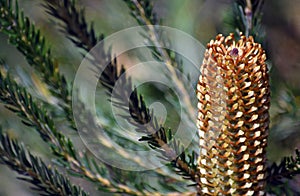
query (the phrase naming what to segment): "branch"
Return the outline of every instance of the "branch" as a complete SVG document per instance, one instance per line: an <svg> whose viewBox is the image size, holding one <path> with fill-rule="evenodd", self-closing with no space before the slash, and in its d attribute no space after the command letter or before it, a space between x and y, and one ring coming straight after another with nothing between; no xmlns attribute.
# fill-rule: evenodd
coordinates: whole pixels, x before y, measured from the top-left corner
<svg viewBox="0 0 300 196"><path fill-rule="evenodd" d="M91 181L96 182L105 190L111 192L115 192L126 193L132 195L144 195L140 192L136 191L125 185L119 184L115 184L108 179L100 175L100 173L96 173L92 171L83 163L79 159L76 151L71 140L67 138L60 132L56 128L54 122L41 105L37 105L36 102L28 92L25 89L18 86L15 82L11 80L9 76L4 77L0 73L0 101L5 104L7 108L16 113L23 119L23 123L29 126L33 126L38 132L41 136L43 140L49 143L53 152L53 154L57 156L62 159L64 165L70 169L70 171L86 178Z"/></svg>
<svg viewBox="0 0 300 196"><path fill-rule="evenodd" d="M62 21L66 25L62 29L63 32L68 35L68 37L76 46L85 50L89 51L100 41L105 37L101 34L98 38L96 35L93 26L93 22L89 27L84 16L84 9L77 10L75 6L75 1L63 0L46 0L44 6L47 10L47 13Z"/></svg>
<svg viewBox="0 0 300 196"><path fill-rule="evenodd" d="M77 9L74 1L46 0L43 6L47 9L47 13L60 20L64 24L61 29L74 44L78 47L83 49L88 52L100 41L105 37L102 33L97 40L96 36L95 31L92 24L88 25L85 18L83 9ZM102 84L109 89L110 92L112 92L112 88L119 77L125 71L122 67L119 75L117 70L116 61L107 66L102 76ZM107 53L103 50L97 50L97 55L96 60L99 64L103 64L101 59L111 58L111 54ZM97 125L97 123L89 121L89 130L92 126L93 129L103 129ZM145 167L144 163L141 162L136 159L132 160L141 166ZM126 158L124 152L120 153L120 155ZM162 174L162 170L155 171ZM89 119L90 120L94 119L91 116ZM81 123L85 126L85 121ZM104 129L103 130L109 133L110 132ZM106 138L100 138L104 140ZM104 144L108 142L102 142Z"/></svg>
<svg viewBox="0 0 300 196"><path fill-rule="evenodd" d="M71 123L73 128L76 129L72 115L72 111L70 97L67 88L65 77L59 74L58 67L52 59L50 49L45 47L45 39L41 36L39 31L36 31L33 25L30 25L30 22L28 18L23 16L23 12L20 12L16 1L15 9L13 11L12 1L1 1L2 13L1 28L4 33L8 34L10 38L10 42L17 46L17 47L26 57L28 62L40 72L41 72L44 80L51 88L52 93L62 99L64 102L63 108L67 114L68 119ZM74 34L79 35L81 40L83 39L89 49L96 41L92 27L90 33L86 31L78 32L79 31L84 30L85 22L83 17L81 21L78 14L75 18L73 15L65 21L76 19L69 24L77 24L72 26L76 28L68 31L71 35L74 29ZM99 178L90 174L92 172L86 171L84 168L79 170L83 174L94 181L99 181L103 184L107 183L106 179ZM64 156L65 160L72 162L76 167L80 167L82 165L73 157L67 157L68 153L65 154L56 150L55 153L60 156ZM115 191L133 193L135 193L125 186L116 187ZM70 5L67 0L63 7ZM49 132L46 134L40 134L44 137L50 134ZM52 1L62 5L61 1ZM74 3L70 10L75 10ZM53 136L52 138L52 143L56 142ZM82 26L78 29L76 29L77 25ZM68 12L67 10L65 13L68 18ZM57 138L63 138L61 135ZM54 146L58 146L57 142ZM57 89L61 91L56 92ZM8 23L4 21L10 21ZM71 153L75 155L75 152ZM70 141L68 141L69 145Z"/></svg>
<svg viewBox="0 0 300 196"><path fill-rule="evenodd" d="M86 35L88 31L86 23L82 11L78 11L75 7L75 4L67 0L62 3L56 0L50 0L45 4L50 14L64 22L67 30L65 32L72 36L72 40L77 46L82 47L87 51L91 49L95 45L91 45L91 43L96 44L94 31L91 26L90 34L92 37L90 40L86 37L80 35ZM155 134L156 130L163 132L166 130L163 127L159 128L153 123L149 126L147 126L147 130L143 130L139 129L140 125L143 125L151 121L151 116L142 96L137 93L137 91L132 89L132 84L130 78L124 77L126 78L122 83L124 86L123 91L117 92L116 96L120 99L118 103L123 110L130 111L131 118L126 118L130 123L136 126L136 131L152 135L153 133L154 141L159 141L160 145L167 147L166 141L162 140L159 136ZM105 69L99 81L107 88L109 93L111 93L116 82L120 77L122 75L126 74L125 70L122 66L119 70L118 68L117 62L115 58ZM192 163L187 162L188 156L183 153L182 155L177 158L172 155L177 154L176 149L167 148L162 150L169 152L164 155L170 155L166 158L172 161L172 165L187 176L194 181L195 168L191 168ZM94 58L101 62L101 58L107 58L111 59L111 54L105 54L102 49L103 53L99 56L95 56ZM130 96L129 107L123 103L122 98ZM177 144L180 142L176 141L174 142ZM182 158L187 156L187 159Z"/></svg>
<svg viewBox="0 0 300 196"><path fill-rule="evenodd" d="M159 35L159 33L154 25L159 25L158 20L156 14L153 10L153 6L150 0L123 0L128 6L131 11L131 13L140 25L148 25L146 27L148 31L149 36L145 37L155 46L150 48L153 50L153 56L157 58L161 61L165 63L170 73L170 78L174 83L178 91L182 98L183 103L189 115L190 116L194 114L194 107L190 100L192 100L187 91L185 85L182 80L178 75L175 68L181 69L180 66L182 63L178 61L176 54L171 55L171 51L163 48L163 41Z"/></svg>
<svg viewBox="0 0 300 196"><path fill-rule="evenodd" d="M186 161L188 160L187 156L183 150L181 156L175 157L179 154L180 150L182 150L180 142L174 139L173 138L171 145L169 142L173 137L171 130L166 130L163 126L158 126L156 120L150 112L144 100L143 96L138 94L137 90L132 88L131 79L126 80L122 81L123 86L122 91L115 92L116 94L116 98L115 102L119 104L119 108L129 112L131 116L123 116L129 123L136 127L136 131L148 135L141 138L140 141L147 141L151 148L160 149L164 159L171 161L173 167L177 168L185 177L190 179L194 181L196 168L194 164L194 160ZM112 92L113 86L120 76L126 74L124 68L119 72L116 71L116 67L114 64L110 64L100 79L101 82L108 90L110 94ZM128 107L123 101L123 97L130 97ZM168 134L169 138L166 137Z"/></svg>
<svg viewBox="0 0 300 196"><path fill-rule="evenodd" d="M10 110L17 114L22 118L22 122L27 126L34 127L39 133L41 137L44 141L49 142L55 146L60 150L63 150L63 146L66 141L64 137L61 133L57 131L55 127L51 117L49 117L45 109L41 105L37 105L35 101L29 93L23 88L18 86L18 84L12 80L9 75L5 76L0 72L0 101Z"/></svg>
<svg viewBox="0 0 300 196"><path fill-rule="evenodd" d="M34 156L25 148L23 144L20 144L16 141L12 140L7 136L1 133L0 138L0 163L6 165L24 177L17 177L20 179L28 182L37 188L32 187L32 189L39 191L41 195L56 195L63 196L67 195L76 196L84 196L88 195L82 188L78 186L72 185L70 181L56 170L45 164L41 159Z"/></svg>
<svg viewBox="0 0 300 196"><path fill-rule="evenodd" d="M153 133L148 133L148 135L143 137L138 140L140 141L144 141L148 142L149 146L153 149L159 150L163 156L161 156L161 158L171 162L171 165L177 170L175 170L178 174L183 176L183 178L192 180L192 181L196 182L196 171L197 167L196 162L196 153L192 151L192 155L187 155L184 150L183 146L181 145L180 141L173 139L173 135L171 130L165 130L162 126L157 132ZM177 155L180 154L179 156Z"/></svg>
<svg viewBox="0 0 300 196"><path fill-rule="evenodd" d="M41 74L44 81L50 88L50 92L56 97L62 100L65 104L61 105L65 112L67 117L71 124L74 129L75 126L72 115L71 103L70 94L68 90L67 82L65 77L59 73L58 64L54 62L50 49L46 46L46 42L44 37L40 35L40 31L35 28L33 24L31 24L29 18L25 17L23 12L19 10L18 1L10 0L0 0L0 31L8 35L10 43L15 46L25 56L28 63L33 67ZM15 6L12 6L13 2L15 2Z"/></svg>
<svg viewBox="0 0 300 196"><path fill-rule="evenodd" d="M128 7L131 11L132 16L135 18L140 25L150 25L150 26L154 25L158 25L159 23L156 13L153 10L153 1L149 0L123 0L128 6ZM154 32L153 30L152 33Z"/></svg>

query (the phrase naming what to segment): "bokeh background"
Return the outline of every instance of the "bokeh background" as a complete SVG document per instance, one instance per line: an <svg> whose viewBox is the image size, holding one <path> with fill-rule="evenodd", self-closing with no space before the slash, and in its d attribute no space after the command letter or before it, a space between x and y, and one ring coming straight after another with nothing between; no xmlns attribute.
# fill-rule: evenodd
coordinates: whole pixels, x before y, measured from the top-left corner
<svg viewBox="0 0 300 196"><path fill-rule="evenodd" d="M274 0L265 2L262 21L266 32L266 49L268 57L268 64L271 69L272 101L271 112L271 128L269 140L268 155L269 160L279 162L282 156L292 155L296 147L300 148L300 60L299 52L300 48L300 0ZM211 40L219 33L223 33L224 27L224 18L231 10L232 0L154 0L154 6L159 18L163 19L163 25L179 29L191 35L204 44ZM59 31L60 27L45 11L42 5L43 0L19 0L20 7L42 32L46 38L48 44L52 47L55 58L60 62L62 71L71 82L83 57L78 49ZM88 21L94 21L95 29L100 33L108 35L123 29L137 25L136 21L129 15L129 10L121 0L80 0L78 4L84 7ZM41 83L37 74L30 68L22 55L12 46L8 44L7 37L0 33L0 57L4 59L9 66L7 68L16 78L20 82L39 98L48 100L46 87ZM19 118L0 105L0 122L3 127L9 130L9 134L22 141L38 155L42 157L50 163L52 155L49 153L49 149L34 131L24 127ZM21 195L37 195L28 188L28 184L16 179L17 175L1 164L0 169L0 195L8 196ZM88 184L82 185L94 195L100 194ZM300 187L300 180L294 185ZM83 183L76 178L74 182ZM64 122L58 122L64 128Z"/></svg>

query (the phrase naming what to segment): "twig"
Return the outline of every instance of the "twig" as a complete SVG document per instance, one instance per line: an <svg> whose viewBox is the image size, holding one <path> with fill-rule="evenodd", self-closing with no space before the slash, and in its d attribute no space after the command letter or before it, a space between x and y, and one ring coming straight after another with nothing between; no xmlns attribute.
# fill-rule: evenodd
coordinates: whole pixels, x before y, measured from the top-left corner
<svg viewBox="0 0 300 196"><path fill-rule="evenodd" d="M72 38L71 40L79 47L81 47L87 51L93 48L90 43L96 44L94 31L91 26L91 31L86 31L87 25L83 15L77 11L74 4L67 1L63 3L56 0L48 1L45 6L49 9L49 13L55 17L63 21L66 25L66 31ZM148 109L145 104L141 95L140 97L134 89L132 94L132 87L131 80L127 78L124 85L123 92L117 92L119 97L124 97L131 94L130 105L131 116L136 116L136 121L128 121L137 127L138 129L140 124L145 124L145 122L149 122L151 118ZM123 67L119 72L118 70L116 61L112 61L106 68L103 72L103 74L100 79L102 83L109 91L111 93L112 88L120 76L125 73L125 69ZM194 180L195 169L191 168L189 164L184 162L181 158L175 159L177 157L169 156L168 159L171 160L176 160L176 167L183 171L186 174L190 174L190 179ZM168 144L160 138L156 136L155 140L161 145L159 146L164 146L164 151L171 155L177 154L174 149L168 148ZM146 130L138 130L140 131L151 135L159 129L153 125L146 127ZM111 58L110 54L105 54L104 52L99 55L94 57L101 62L101 58ZM90 32L90 39L87 35L87 32ZM86 37L82 37L81 35L85 35ZM125 105L124 108L128 108Z"/></svg>
<svg viewBox="0 0 300 196"><path fill-rule="evenodd" d="M12 140L7 136L1 133L0 138L0 163L5 164L13 170L17 172L24 177L19 177L19 179L26 181L30 183L37 188L33 188L48 195L57 195L61 196L70 195L74 196L76 195L80 196L84 196L88 195L81 187L72 185L70 181L56 170L45 164L41 159L34 156L28 151L25 149L24 145L19 145L16 141Z"/></svg>
<svg viewBox="0 0 300 196"><path fill-rule="evenodd" d="M97 182L103 187L112 192L118 192L127 193L133 195L143 195L143 193L132 189L125 185L119 184L115 184L111 182L106 178L102 177L102 176L91 171L81 163L70 139L66 138L62 133L57 130L51 117L46 114L46 110L41 106L38 106L29 93L25 89L20 87L13 81L8 76L5 78L0 74L0 99L5 105L6 103L7 108L19 114L19 116L23 118L23 122L27 125L35 127L40 134L44 141L48 142L52 146L53 154L63 159L68 165L72 171L83 176L92 181Z"/></svg>
<svg viewBox="0 0 300 196"><path fill-rule="evenodd" d="M60 74L58 66L54 61L50 49L46 45L44 37L40 35L40 31L35 29L34 25L31 24L29 19L24 16L23 12L19 10L18 1L10 0L0 0L0 31L8 35L10 43L16 46L19 51L23 53L26 58L27 62L37 70L41 74L44 81L50 88L50 92L56 97L63 101L66 104L61 104L61 106L65 112L68 119L75 131L75 124L73 120L71 105L71 100L66 79L63 75ZM14 1L16 6L11 5Z"/></svg>
<svg viewBox="0 0 300 196"><path fill-rule="evenodd" d="M141 5L139 1L135 0L129 0L133 3L139 12L141 19L144 23L148 29L150 39L154 45L157 51L161 57L162 61L164 61L171 75L170 76L177 88L179 93L181 96L186 107L182 107L186 109L187 109L189 116L192 116L194 113L194 106L191 102L191 99L188 92L187 92L183 82L178 77L177 72L176 74L176 69L174 69L174 63L177 63L173 61L172 61L169 55L166 50L162 47L163 45L160 41L160 40L154 25L153 22L156 20L151 20L146 16L144 7ZM123 0L126 2L128 2L128 0ZM140 21L140 18L136 19Z"/></svg>

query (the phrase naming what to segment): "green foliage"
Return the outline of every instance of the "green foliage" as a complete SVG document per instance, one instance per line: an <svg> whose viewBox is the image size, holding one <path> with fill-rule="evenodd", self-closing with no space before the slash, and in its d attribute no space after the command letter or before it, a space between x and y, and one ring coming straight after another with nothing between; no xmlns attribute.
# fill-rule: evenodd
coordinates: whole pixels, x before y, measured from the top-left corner
<svg viewBox="0 0 300 196"><path fill-rule="evenodd" d="M67 116L73 127L76 125L72 121L72 113L70 105L71 104L70 95L68 88L67 82L65 77L59 73L58 64L54 61L49 47L46 46L46 42L45 38L41 35L40 30L36 30L35 26L31 23L29 18L24 16L23 12L19 10L18 1L6 0L0 0L0 19L1 31L9 36L9 40L11 44L15 46L26 58L29 64L35 68L41 75L43 80L49 87L50 92L56 97L62 100L66 103L61 105L66 113ZM13 7L13 2L16 4Z"/></svg>
<svg viewBox="0 0 300 196"><path fill-rule="evenodd" d="M153 10L153 2L150 0L123 0L128 6L128 7L131 11L131 15L135 18L140 25L157 25L159 24L158 19L155 12Z"/></svg>
<svg viewBox="0 0 300 196"><path fill-rule="evenodd" d="M264 30L261 23L262 15L262 9L264 2L264 0L234 0L233 6L224 19L224 29L225 33L235 32L235 33L237 37L239 36L239 32L243 32L246 36L252 35L256 41L256 42L263 43L265 34Z"/></svg>
<svg viewBox="0 0 300 196"><path fill-rule="evenodd" d="M91 181L98 183L102 190L105 190L111 192L132 192L136 194L134 191L129 189L125 186L121 186L108 181L108 179L102 177L104 172L99 173L99 166L96 165L92 158L84 157L84 159L80 160L71 140L58 131L51 117L47 113L45 108L41 105L35 104L39 101L33 99L31 95L23 88L19 86L16 82L12 81L8 75L5 77L0 73L1 88L0 89L0 99L5 105L9 109L17 114L22 118L25 125L34 127L38 132L43 140L49 143L53 153L57 158L58 163L68 168L70 173L79 177L84 177ZM92 162L94 163L93 167L87 163Z"/></svg>
<svg viewBox="0 0 300 196"><path fill-rule="evenodd" d="M1 9L0 10L1 18L0 22L1 26L1 31L9 36L9 40L11 44L15 45L19 51L23 53L27 60L30 65L34 66L42 75L42 77L49 86L51 91L57 96L61 97L64 101L65 100L69 99L68 96L67 86L65 77L59 74L57 66L53 60L52 55L49 48L46 47L46 43L45 39L41 34L39 30L37 30L27 17L25 17L23 12L19 10L19 7L17 1L15 1L15 6L12 5L14 1L8 0L1 0L0 5Z"/></svg>
<svg viewBox="0 0 300 196"><path fill-rule="evenodd" d="M5 77L1 75L2 93L1 101L11 110L23 118L23 121L26 125L35 127L45 141L50 143L54 155L59 158L57 163L61 164L68 168L70 173L79 177L84 177L91 181L99 183L99 188L104 191L125 193L133 195L138 195L143 194L123 185L114 183L111 178L110 183L107 179L100 177L104 174L95 161L91 167L90 160L86 155L81 161L70 139L66 139L64 135L58 132L51 117L47 113L46 109L39 104L37 105L39 101L34 99L26 90L15 83L9 76ZM58 67L54 68L54 63L53 63L50 51L45 49L45 39L41 37L39 31L36 31L34 26L30 24L29 19L23 16L23 12L20 17L17 5L13 11L12 1L1 1L3 16L1 20L3 24L8 26L5 21L10 20L11 23L17 24L15 28L2 31L10 36L10 40L26 57L28 61L38 72L42 73L42 77L47 84L54 89L52 93L63 101L65 108L70 108L70 101L66 93L67 85L61 85L59 78L63 79L63 84L66 84L64 77L59 75ZM78 47L83 47L84 43L87 47L83 48L87 50L95 44L93 27L91 27L90 35L85 29L85 20L82 12L77 12L73 3L66 1L62 4L57 1L52 1L53 4L46 4L51 12L56 12L52 6L61 6L61 11L70 15L66 20L55 13L53 15L65 22L68 30L65 32L73 36L72 40ZM118 75L116 61L114 61L108 68L101 77L101 81L110 92L114 83L125 70L123 68ZM141 118L143 113L150 113L147 108L143 99L131 99L130 110L132 116L137 116L139 121L145 121L145 118ZM130 93L132 85L128 78L128 88L126 93ZM177 161L174 162L179 171L182 164L178 164ZM136 90L132 97L139 97ZM79 36L78 40L83 43L75 42L76 38L75 36ZM84 36L78 35L84 35L92 40L86 40ZM24 36L22 42L18 36ZM66 114L70 114L70 110L65 110ZM188 165L185 165L185 170L189 170ZM81 15L81 20L78 20L78 15ZM148 192L142 189L142 192L146 194ZM36 60L43 59L43 63ZM77 20L76 24L71 19ZM67 119L72 123L72 118ZM90 172L94 169L96 173ZM74 29L78 31L73 33ZM104 55L110 56L110 53ZM56 92L58 90L64 93ZM46 66L41 68L40 65ZM34 36L34 40L30 39ZM83 34L79 31L85 32ZM40 40L43 44L39 43Z"/></svg>
<svg viewBox="0 0 300 196"><path fill-rule="evenodd" d="M75 1L54 0L44 2L44 6L47 10L47 13L62 21L66 25L62 27L62 31L66 33L68 38L78 47L83 49L87 51L91 50L96 44L104 38L103 34L101 34L98 39L97 37L92 23L89 28L84 15L84 9L79 9L81 10L76 9Z"/></svg>
<svg viewBox="0 0 300 196"><path fill-rule="evenodd" d="M173 138L173 135L171 130L165 130L162 126L159 130L154 133L151 133L139 139L139 141L144 141L148 142L149 146L152 148L160 151L162 155L161 158L170 161L171 165L176 168L176 172L181 175L186 179L190 179L195 182L196 182L196 174L195 172L197 168L196 161L196 153L194 152L193 151L191 155L187 155L184 150L184 148L179 141Z"/></svg>
<svg viewBox="0 0 300 196"><path fill-rule="evenodd" d="M0 72L0 82L1 86L0 91L0 101L5 104L6 107L17 114L21 117L24 124L28 126L34 127L41 136L43 140L50 143L55 154L63 155L62 151L66 151L74 158L76 159L73 145L70 140L65 138L65 137L62 133L58 132L52 119L47 113L46 109L41 105L37 105L37 100L33 99L31 95L24 88L20 87L17 83L12 80L8 74L5 78Z"/></svg>
<svg viewBox="0 0 300 196"><path fill-rule="evenodd" d="M159 134L155 134L156 130L165 134L165 128L161 127L161 129L155 122L155 118L150 114L149 110L144 101L143 96L138 94L136 88L134 89L130 78L126 77L126 73L124 67L118 68L118 64L115 58L108 52L103 52L104 48L101 53L97 52L95 58L97 62L101 62L101 57L104 58L114 59L105 68L100 78L100 81L107 90L110 95L115 84L122 75L124 79L121 82L124 87L122 91L116 92L116 100L111 100L119 106L119 108L124 109L126 113L129 109L130 116L124 116L131 124L135 126L137 132L153 135L155 137L151 137L153 142L161 141L160 146L161 147L166 144ZM81 35L87 34L83 32L89 32L85 29L88 26L85 21L84 17L81 12L77 11L74 4L62 3L61 4L56 1L49 1L46 5L51 15L52 15L64 22L67 27L69 36L73 36L72 41L79 46L89 46L87 39L82 39ZM190 167L192 160L189 162L185 161L188 159L181 159L186 156L183 151L183 155L176 158L171 156L166 158L171 160L175 159L173 165L177 170L190 175L190 179L194 179L195 168ZM78 18L79 14L82 22L74 23L68 20L72 18ZM123 103L123 97L130 97L129 103L129 107ZM73 17L66 17L66 14L59 14L57 10L61 10L61 13L68 12L62 10L72 10L68 13ZM140 126L150 122L150 124L146 130L141 129ZM95 37L92 26L90 31L93 37ZM176 154L176 150L171 148L172 154ZM91 49L94 45L91 44L90 47L86 47L85 49ZM177 144L176 148L179 149L179 142L174 144ZM76 31L75 29L78 29L77 34L71 33ZM148 2L142 5L150 5ZM161 149L163 153L166 149ZM148 13L153 12L148 10Z"/></svg>
<svg viewBox="0 0 300 196"><path fill-rule="evenodd" d="M182 77L176 70L183 72L183 63L181 57L176 53L164 47L168 45L172 45L169 39L162 36L163 32L158 31L157 25L160 25L163 21L158 19L156 14L153 9L153 2L149 0L123 0L128 6L131 12L131 14L140 25L145 25L146 33L141 33L145 38L149 44L154 45L149 47L152 52L152 56L158 61L164 63L169 72L170 72L167 76L174 85L181 96L183 101L183 107L187 112L188 118L191 118L191 114L193 114L193 108L194 104L191 102L192 98L189 92L188 93L185 87L189 85L185 83ZM189 75L186 76L189 78Z"/></svg>
<svg viewBox="0 0 300 196"><path fill-rule="evenodd" d="M47 166L41 159L33 155L21 144L13 140L8 136L1 133L0 138L0 163L5 164L15 171L19 173L22 177L18 177L18 179L26 181L32 184L32 189L38 191L42 195L61 195L59 196L68 195L73 195L84 196L89 195L80 187L72 185L70 181L65 176L61 174L55 169L51 168L51 166Z"/></svg>

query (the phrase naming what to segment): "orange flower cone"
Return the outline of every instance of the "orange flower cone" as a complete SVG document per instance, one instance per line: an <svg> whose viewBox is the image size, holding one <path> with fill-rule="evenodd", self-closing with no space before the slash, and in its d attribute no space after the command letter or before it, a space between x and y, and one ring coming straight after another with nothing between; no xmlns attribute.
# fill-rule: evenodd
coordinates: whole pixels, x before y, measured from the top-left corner
<svg viewBox="0 0 300 196"><path fill-rule="evenodd" d="M221 35L219 35L207 45L197 88L198 106L198 120L197 125L199 130L200 142L200 154L198 160L198 195L264 195L266 172L266 151L269 122L270 93L268 71L266 63L266 55L260 44L254 42L253 37L246 38L242 34L240 40L236 41L232 33L226 38Z"/></svg>

